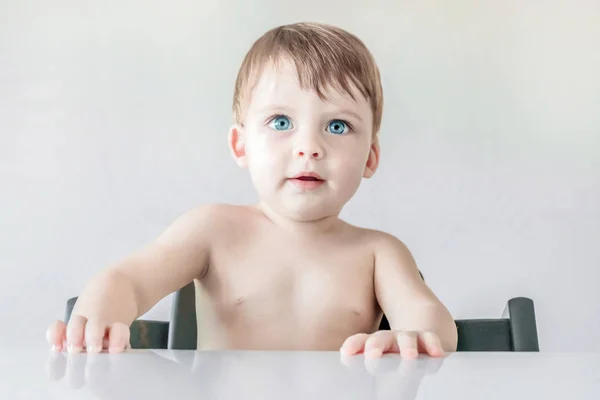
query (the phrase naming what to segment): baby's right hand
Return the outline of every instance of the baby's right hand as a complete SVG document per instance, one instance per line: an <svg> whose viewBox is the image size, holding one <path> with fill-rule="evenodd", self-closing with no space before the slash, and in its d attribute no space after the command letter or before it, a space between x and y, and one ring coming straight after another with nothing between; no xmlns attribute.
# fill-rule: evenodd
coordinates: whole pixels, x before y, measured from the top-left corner
<svg viewBox="0 0 600 400"><path fill-rule="evenodd" d="M98 353L105 349L112 353L120 352L130 348L130 331L127 325L118 322L110 324L93 318L88 319L80 315L72 315L69 321L68 325L61 321L57 321L50 325L47 331L47 341L54 351L61 351L66 348L69 352L77 353L82 351L85 347L88 353Z"/></svg>

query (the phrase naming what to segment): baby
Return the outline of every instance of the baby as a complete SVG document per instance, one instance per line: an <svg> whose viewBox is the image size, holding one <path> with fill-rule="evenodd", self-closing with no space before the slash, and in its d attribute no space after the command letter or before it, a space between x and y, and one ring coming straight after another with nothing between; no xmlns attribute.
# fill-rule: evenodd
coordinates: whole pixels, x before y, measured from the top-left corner
<svg viewBox="0 0 600 400"><path fill-rule="evenodd" d="M68 325L59 320L48 327L47 339L54 350L101 352L121 352L129 347L129 325L163 298L194 280L197 294L198 349L317 350L339 350L346 355L361 353L374 358L390 352L412 359L420 353L435 357L457 350L457 330L452 316L421 278L411 254L401 241L386 233L356 227L339 219L340 212L357 190L363 178L370 178L377 170L380 155L378 137L382 116L383 98L378 67L366 46L355 36L337 27L313 23L299 23L272 28L256 41L244 59L236 81L233 103L234 125L229 129L228 142L234 160L241 168L247 168L259 198L258 204L245 206L223 205L203 205L178 218L160 237L122 261L106 269L89 281L78 300ZM377 332L383 313L387 317L392 330Z"/></svg>

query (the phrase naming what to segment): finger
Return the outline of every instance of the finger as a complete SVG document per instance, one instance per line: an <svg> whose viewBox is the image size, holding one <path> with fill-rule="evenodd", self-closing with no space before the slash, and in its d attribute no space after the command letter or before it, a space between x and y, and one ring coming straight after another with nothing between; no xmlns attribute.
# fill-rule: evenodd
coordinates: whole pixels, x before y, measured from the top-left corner
<svg viewBox="0 0 600 400"><path fill-rule="evenodd" d="M92 319L87 322L85 329L85 340L87 347L87 353L98 353L102 351L103 345L103 340L105 336L107 329L107 325L103 322L97 319Z"/></svg>
<svg viewBox="0 0 600 400"><path fill-rule="evenodd" d="M118 353L130 348L130 330L128 326L122 323L113 323L110 328L109 333L109 343L108 348L110 353Z"/></svg>
<svg viewBox="0 0 600 400"><path fill-rule="evenodd" d="M69 352L77 353L82 351L84 345L84 341L85 327L87 320L86 318L80 315L72 315L66 328L67 348Z"/></svg>
<svg viewBox="0 0 600 400"><path fill-rule="evenodd" d="M365 344L364 350L365 356L370 357L378 357L385 353L392 352L397 352L398 348L394 336L394 332L385 330L387 331L379 331L369 336Z"/></svg>
<svg viewBox="0 0 600 400"><path fill-rule="evenodd" d="M346 339L343 344L340 350L343 353L347 355L353 355L362 352L364 348L366 340L368 339L369 335L365 333L360 333L351 336Z"/></svg>
<svg viewBox="0 0 600 400"><path fill-rule="evenodd" d="M445 354L439 338L435 333L431 332L422 332L419 336L419 346L422 350L422 352L430 356L435 357L443 357Z"/></svg>
<svg viewBox="0 0 600 400"><path fill-rule="evenodd" d="M47 340L53 351L63 351L63 343L66 338L66 323L57 320L47 328L46 336Z"/></svg>
<svg viewBox="0 0 600 400"><path fill-rule="evenodd" d="M417 358L419 354L418 349L418 336L417 332L409 331L401 331L397 333L396 338L400 354L403 358L412 359Z"/></svg>

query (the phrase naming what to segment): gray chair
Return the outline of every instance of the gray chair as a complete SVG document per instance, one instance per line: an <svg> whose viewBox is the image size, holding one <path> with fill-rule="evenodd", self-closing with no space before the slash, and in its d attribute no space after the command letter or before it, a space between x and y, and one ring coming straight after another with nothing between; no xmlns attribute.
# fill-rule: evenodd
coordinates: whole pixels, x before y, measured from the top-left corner
<svg viewBox="0 0 600 400"><path fill-rule="evenodd" d="M517 297L509 300L502 318L494 319L463 319L455 321L458 333L458 344L457 351L495 351L538 352L539 348L535 314L533 300L522 297ZM195 350L197 345L197 326L195 304L195 286L192 282L176 292L173 301L171 322L136 320L131 327L131 342L132 348L162 348ZM384 314L379 329L386 330L390 329L389 323ZM70 311L68 307L66 322L70 315ZM69 300L72 304L71 309L74 304L74 298Z"/></svg>

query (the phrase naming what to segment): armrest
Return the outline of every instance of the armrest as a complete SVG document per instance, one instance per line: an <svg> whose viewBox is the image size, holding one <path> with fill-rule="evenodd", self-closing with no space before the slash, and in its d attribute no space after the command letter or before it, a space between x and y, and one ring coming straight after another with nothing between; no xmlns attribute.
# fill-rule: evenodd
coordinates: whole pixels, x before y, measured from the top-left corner
<svg viewBox="0 0 600 400"><path fill-rule="evenodd" d="M533 300L525 297L516 297L509 300L503 314L504 316L508 317L514 350L517 351L528 351L539 352L539 346L537 329L535 313Z"/></svg>
<svg viewBox="0 0 600 400"><path fill-rule="evenodd" d="M169 326L169 322L165 321L135 320L130 327L130 344L133 349L167 349L168 344Z"/></svg>

